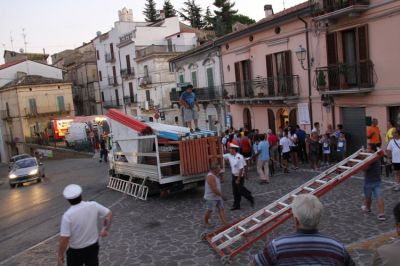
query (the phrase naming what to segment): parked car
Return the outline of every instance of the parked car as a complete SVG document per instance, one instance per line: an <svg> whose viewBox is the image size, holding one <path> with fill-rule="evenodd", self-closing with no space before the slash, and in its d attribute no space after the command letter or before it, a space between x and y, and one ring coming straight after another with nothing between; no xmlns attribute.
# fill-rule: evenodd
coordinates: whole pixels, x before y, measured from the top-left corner
<svg viewBox="0 0 400 266"><path fill-rule="evenodd" d="M87 131L90 129L86 123L77 123L73 122L69 128L68 131L65 136L65 140L67 147L70 146L74 146L75 143L80 143L89 141L88 140L87 135Z"/></svg>
<svg viewBox="0 0 400 266"><path fill-rule="evenodd" d="M37 159L33 157L29 157L31 158L27 158L19 160L14 163L12 168L9 174L9 183L11 188L17 187L15 185L22 184L28 182L34 181L41 182L43 177L45 176L43 163L39 163Z"/></svg>
<svg viewBox="0 0 400 266"><path fill-rule="evenodd" d="M16 155L12 157L11 158L9 162L9 172L12 168L14 163L17 161L28 158L33 157L28 154L19 154L21 155Z"/></svg>

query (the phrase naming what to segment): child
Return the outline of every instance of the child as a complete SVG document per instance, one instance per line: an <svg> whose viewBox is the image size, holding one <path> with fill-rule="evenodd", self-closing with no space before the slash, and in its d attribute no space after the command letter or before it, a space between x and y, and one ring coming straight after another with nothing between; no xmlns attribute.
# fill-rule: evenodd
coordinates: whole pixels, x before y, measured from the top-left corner
<svg viewBox="0 0 400 266"><path fill-rule="evenodd" d="M364 187L364 203L361 208L365 213L371 213L372 195L373 193L377 202L377 206L379 214L378 215L378 220L383 221L387 220L384 214L384 201L381 192L381 164L379 159L369 166L365 172ZM376 152L376 146L372 144L368 144L368 152Z"/></svg>
<svg viewBox="0 0 400 266"><path fill-rule="evenodd" d="M331 150L330 144L331 146L330 138L330 134L328 133L326 133L321 139L320 143L322 144L323 160L325 165L327 166L329 165Z"/></svg>
<svg viewBox="0 0 400 266"><path fill-rule="evenodd" d="M339 136L337 143L337 154L339 161L341 161L345 159L346 149L346 145L347 147L345 136L343 132L341 132L340 131Z"/></svg>

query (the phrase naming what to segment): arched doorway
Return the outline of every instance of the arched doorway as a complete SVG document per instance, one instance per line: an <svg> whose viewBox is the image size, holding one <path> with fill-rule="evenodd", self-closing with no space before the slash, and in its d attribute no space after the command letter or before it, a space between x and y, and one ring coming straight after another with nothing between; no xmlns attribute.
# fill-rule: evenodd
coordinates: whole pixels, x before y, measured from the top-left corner
<svg viewBox="0 0 400 266"><path fill-rule="evenodd" d="M297 124L297 109L295 108L296 109L292 109L289 114L289 125L293 127L295 127Z"/></svg>
<svg viewBox="0 0 400 266"><path fill-rule="evenodd" d="M269 109L268 110L268 125L269 129L270 129L275 133L276 133L275 116L273 110Z"/></svg>
<svg viewBox="0 0 400 266"><path fill-rule="evenodd" d="M288 111L284 109L279 109L277 112L277 122L278 126L282 128L283 129L287 127L289 120Z"/></svg>
<svg viewBox="0 0 400 266"><path fill-rule="evenodd" d="M243 124L244 128L248 128L246 129L250 130L252 129L251 118L251 114L249 109L247 108L245 108L243 112Z"/></svg>

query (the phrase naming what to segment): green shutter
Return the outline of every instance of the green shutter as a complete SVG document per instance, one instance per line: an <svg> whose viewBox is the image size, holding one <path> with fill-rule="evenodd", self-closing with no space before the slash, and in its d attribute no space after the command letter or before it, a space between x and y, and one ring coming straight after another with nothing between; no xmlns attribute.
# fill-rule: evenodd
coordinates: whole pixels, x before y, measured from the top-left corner
<svg viewBox="0 0 400 266"><path fill-rule="evenodd" d="M211 68L207 68L207 75L208 87L214 87L213 71L213 69Z"/></svg>
<svg viewBox="0 0 400 266"><path fill-rule="evenodd" d="M57 96L58 110L61 111L65 111L64 98L64 96Z"/></svg>
<svg viewBox="0 0 400 266"><path fill-rule="evenodd" d="M179 76L179 81L180 83L184 83L184 76L185 75L181 74Z"/></svg>
<svg viewBox="0 0 400 266"><path fill-rule="evenodd" d="M192 84L194 88L197 88L197 73L198 72L194 71L190 74L192 74Z"/></svg>
<svg viewBox="0 0 400 266"><path fill-rule="evenodd" d="M32 99L29 99L29 103L30 113L32 114L36 114L37 112L36 100L34 98L30 98Z"/></svg>

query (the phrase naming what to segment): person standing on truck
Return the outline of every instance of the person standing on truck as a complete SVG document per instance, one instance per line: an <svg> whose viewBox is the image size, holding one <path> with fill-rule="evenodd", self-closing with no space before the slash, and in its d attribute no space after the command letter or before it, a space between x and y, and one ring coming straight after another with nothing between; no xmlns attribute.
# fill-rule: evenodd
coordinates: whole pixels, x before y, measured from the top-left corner
<svg viewBox="0 0 400 266"><path fill-rule="evenodd" d="M106 140L106 137L103 136L101 139L100 144L100 158L99 162L101 163L104 160L105 163L107 163L108 156L108 152Z"/></svg>
<svg viewBox="0 0 400 266"><path fill-rule="evenodd" d="M183 107L183 117L184 121L188 128L192 131L192 120L194 121L195 127L195 131L200 131L199 127L198 126L198 117L199 117L198 113L200 110L199 104L198 104L195 93L193 91L193 86L191 85L187 85L186 89L181 95L180 99L180 103Z"/></svg>
<svg viewBox="0 0 400 266"><path fill-rule="evenodd" d="M98 241L99 237L107 237L112 218L112 214L111 210L96 202L92 201L82 201L82 189L79 185L71 184L66 186L63 192L64 198L68 200L71 205L67 211L62 215L57 265L60 266L64 265L65 250L67 257L67 265L87 265L95 266L99 265L98 255L99 251L99 246ZM103 218L103 227L99 233L97 224L99 218Z"/></svg>
<svg viewBox="0 0 400 266"><path fill-rule="evenodd" d="M231 167L232 175L232 186L233 190L234 202L231 210L239 210L240 208L241 196L245 197L250 203L253 208L255 203L251 192L244 186L244 181L245 169L246 163L244 158L239 152L239 146L231 142L229 152L230 153L224 154L224 159L229 161Z"/></svg>
<svg viewBox="0 0 400 266"><path fill-rule="evenodd" d="M204 222L206 226L210 226L209 220L211 213L217 209L219 217L223 225L228 225L225 217L224 206L223 202L224 198L221 189L221 182L223 182L223 177L219 176L221 169L219 162L213 162L210 167L210 171L206 178L205 187L204 198L206 202L206 210L204 216Z"/></svg>

